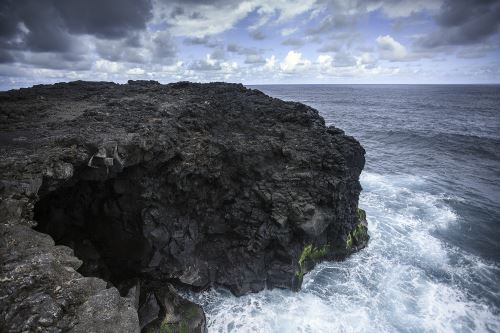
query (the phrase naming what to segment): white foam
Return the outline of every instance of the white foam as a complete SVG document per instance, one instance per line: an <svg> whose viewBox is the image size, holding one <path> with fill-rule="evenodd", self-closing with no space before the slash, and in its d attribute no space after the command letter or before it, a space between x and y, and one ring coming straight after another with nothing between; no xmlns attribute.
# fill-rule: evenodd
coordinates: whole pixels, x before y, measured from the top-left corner
<svg viewBox="0 0 500 333"><path fill-rule="evenodd" d="M485 292L499 293L498 289L490 290L485 285L498 284L499 266L493 263L486 263L478 258L446 244L433 235L435 230L453 227L458 216L444 203L446 196L426 193L424 178L405 175L385 175L363 172L361 180L364 190L359 203L367 212L371 239L367 249L354 255L344 262L329 262L319 265L305 277L302 291L297 293L281 290L272 290L237 298L224 291L211 290L200 294L189 294L191 299L203 305L208 316L209 332L434 332L500 332L500 321L497 308L486 305L485 301L469 295L467 288L483 288Z"/></svg>

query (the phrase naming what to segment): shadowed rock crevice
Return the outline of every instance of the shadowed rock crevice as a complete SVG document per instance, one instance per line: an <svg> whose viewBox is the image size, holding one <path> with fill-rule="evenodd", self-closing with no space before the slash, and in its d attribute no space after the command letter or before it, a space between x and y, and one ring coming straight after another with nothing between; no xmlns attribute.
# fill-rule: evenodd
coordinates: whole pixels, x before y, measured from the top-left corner
<svg viewBox="0 0 500 333"><path fill-rule="evenodd" d="M116 284L123 280L139 276L150 247L146 239L142 235L141 202L135 193L139 193L126 180L116 179L103 181L92 181L78 180L65 185L58 189L47 193L36 203L34 219L39 223L35 230L51 235L56 244L70 246L74 251L76 256L84 261L78 271L83 275L99 277ZM42 186L41 190L42 194L45 190Z"/></svg>
<svg viewBox="0 0 500 333"><path fill-rule="evenodd" d="M97 277L108 282L108 287L117 287L123 297L128 298L137 310L141 329L146 332L162 331L176 331L205 332L205 317L201 307L179 297L175 289L170 283L179 283L176 278L165 278L155 281L159 276L150 272L156 269L157 262L151 262L155 237L165 242L169 240L168 234L154 234L150 240L143 235L149 235L143 214L147 209L148 201L142 197L146 190L137 181L147 170L138 165L125 168L117 174L100 173L98 169L77 171L73 177L57 184L49 180L44 182L38 192L39 198L34 207L34 219L38 224L35 230L48 234L53 238L57 245L64 245L73 249L75 255L83 262L77 271L87 277Z"/></svg>

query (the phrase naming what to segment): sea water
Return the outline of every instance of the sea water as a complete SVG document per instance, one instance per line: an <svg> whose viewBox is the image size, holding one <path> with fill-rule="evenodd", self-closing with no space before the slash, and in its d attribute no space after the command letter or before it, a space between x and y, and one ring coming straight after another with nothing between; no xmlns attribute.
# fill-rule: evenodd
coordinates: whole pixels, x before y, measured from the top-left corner
<svg viewBox="0 0 500 333"><path fill-rule="evenodd" d="M236 298L224 289L211 290L198 294L188 294L190 299L202 305L207 315L209 332L490 332L500 332L500 86L454 85L273 85L269 86L250 86L277 98L302 102L317 109L328 124L336 126L358 139L366 150L366 166L361 175L362 192L359 206L367 211L370 239L368 247L341 262L324 262L305 276L302 290L296 293L286 290L269 290Z"/></svg>

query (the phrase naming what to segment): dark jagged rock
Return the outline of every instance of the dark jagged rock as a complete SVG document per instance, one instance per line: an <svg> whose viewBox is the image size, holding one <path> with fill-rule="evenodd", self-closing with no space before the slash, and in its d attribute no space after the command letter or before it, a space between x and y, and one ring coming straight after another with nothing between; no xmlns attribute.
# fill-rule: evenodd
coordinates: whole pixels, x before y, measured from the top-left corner
<svg viewBox="0 0 500 333"><path fill-rule="evenodd" d="M364 151L357 141L336 128L326 126L316 110L302 104L282 101L236 84L194 84L186 82L164 85L151 81L132 81L127 84L76 82L46 85L0 93L0 234L1 275L0 286L0 331L13 332L29 331L52 332L62 331L129 332L139 331L139 311L142 327L166 325L175 330L178 324L204 332L205 321L193 304L181 299L170 289L150 286L172 283L202 289L214 285L227 287L237 295L269 288L300 288L302 277L319 260L339 259L365 246L368 239L363 214L358 211L359 175L364 165Z"/></svg>
<svg viewBox="0 0 500 333"><path fill-rule="evenodd" d="M157 311L153 307L152 311L145 311L142 313L139 309L139 318L142 326L147 333L164 333L171 332L175 333L188 332L193 332L206 333L206 319L203 310L200 306L189 301L179 296L175 288L171 285L156 281L148 281L143 283L143 287L147 292L149 307L151 309L150 303L156 302L162 308L161 312L152 320L144 320L153 317L151 314Z"/></svg>

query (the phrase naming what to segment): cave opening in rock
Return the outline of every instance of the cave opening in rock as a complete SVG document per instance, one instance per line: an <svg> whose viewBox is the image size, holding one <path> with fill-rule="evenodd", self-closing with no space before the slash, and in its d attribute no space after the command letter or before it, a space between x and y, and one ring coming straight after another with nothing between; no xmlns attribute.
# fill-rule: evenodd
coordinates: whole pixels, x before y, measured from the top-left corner
<svg viewBox="0 0 500 333"><path fill-rule="evenodd" d="M52 237L56 244L71 247L76 255L83 263L78 270L83 276L101 278L117 288L123 297L129 298L137 311L141 332L156 331L161 326L170 331L182 331L181 327L193 332L204 332L205 318L202 308L178 296L171 283L175 283L176 279L156 279L150 275L148 269L156 269L150 265L153 246L144 236L144 215L148 210L148 200L143 198L145 185L141 185L141 177L145 171L141 166L131 166L118 173L110 174L101 170L88 168L76 172L74 177L65 181L60 181L49 178L45 179L38 193L39 199L34 208L34 219L38 224L35 229Z"/></svg>
<svg viewBox="0 0 500 333"><path fill-rule="evenodd" d="M69 246L74 250L76 256L84 262L78 270L82 275L98 277L117 285L122 281L137 277L141 274L141 268L148 252L148 243L143 236L141 218L141 203L134 189L135 183L127 181L125 170L118 178L99 180L88 180L75 178L58 187L51 186L50 182L45 182L39 192L40 200L36 203L34 211L34 218L38 223L36 230L50 235L57 244Z"/></svg>

